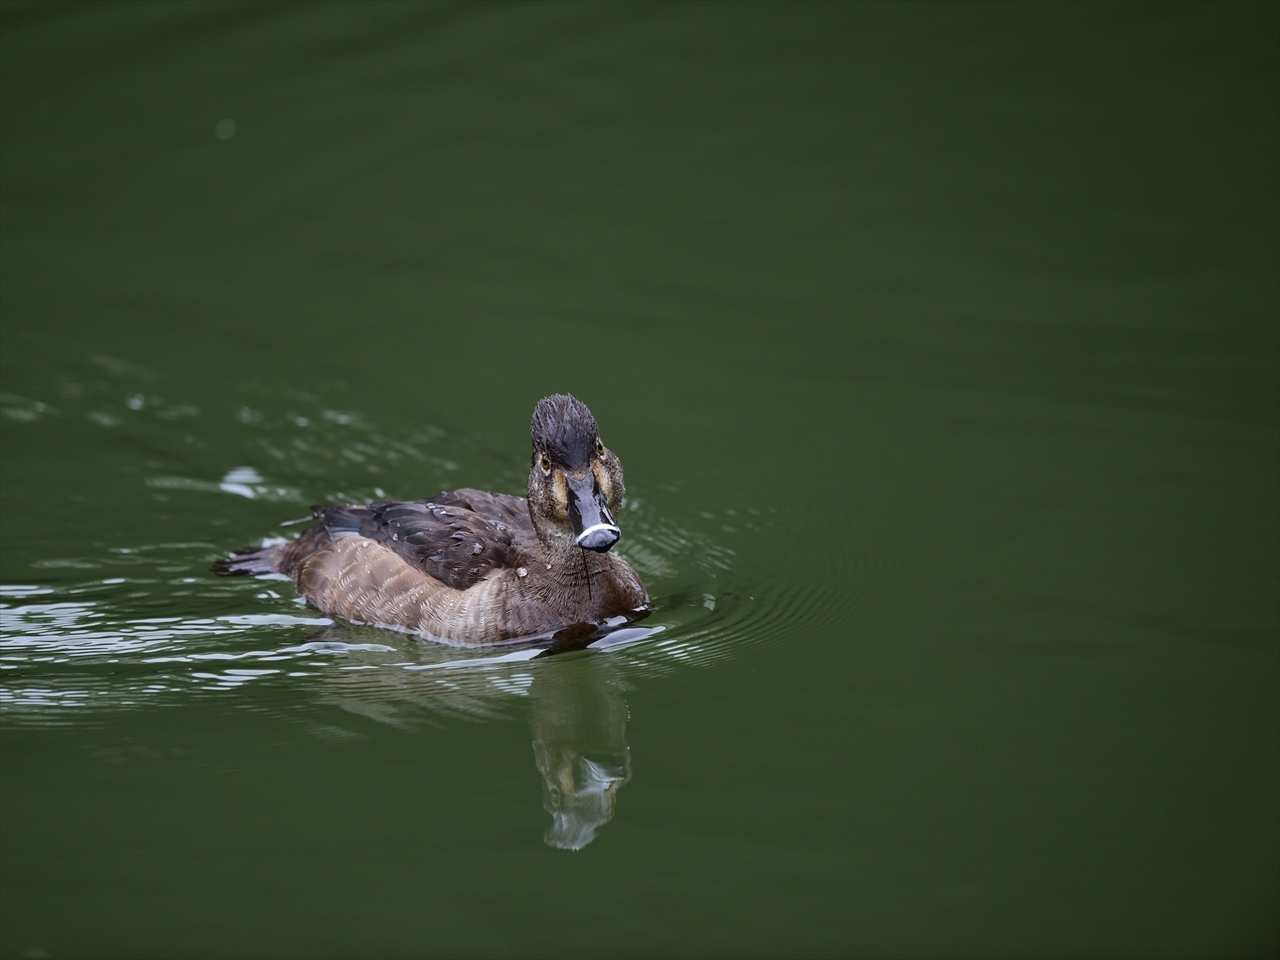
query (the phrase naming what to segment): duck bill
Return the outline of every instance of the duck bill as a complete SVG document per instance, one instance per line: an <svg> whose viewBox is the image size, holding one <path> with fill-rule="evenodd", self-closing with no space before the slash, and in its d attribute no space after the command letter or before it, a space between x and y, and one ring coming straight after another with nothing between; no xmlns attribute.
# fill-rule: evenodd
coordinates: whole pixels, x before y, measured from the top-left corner
<svg viewBox="0 0 1280 960"><path fill-rule="evenodd" d="M577 544L582 548L600 552L608 551L620 538L621 533L596 482L593 472L588 471L583 478L575 478L565 475L568 492L568 515Z"/></svg>

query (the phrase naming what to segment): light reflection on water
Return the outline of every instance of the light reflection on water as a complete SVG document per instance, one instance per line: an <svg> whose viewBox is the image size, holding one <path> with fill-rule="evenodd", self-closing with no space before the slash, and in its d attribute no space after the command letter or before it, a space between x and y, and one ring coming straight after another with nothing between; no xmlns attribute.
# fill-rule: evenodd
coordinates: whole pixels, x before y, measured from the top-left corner
<svg viewBox="0 0 1280 960"><path fill-rule="evenodd" d="M687 603L660 623L621 627L592 642L583 653L548 657L541 647L463 650L305 614L233 614L211 617L126 617L109 598L58 598L127 585L121 577L60 589L30 584L6 585L0 605L0 709L8 723L60 726L108 710L174 706L196 697L248 695L250 686L269 685L255 705L284 717L304 683L315 708L329 706L399 728L454 719L481 721L528 713L535 764L543 781L543 806L553 819L543 838L549 846L576 851L588 845L614 814L619 792L631 777L631 756L625 733L627 675L650 675L724 656L704 623L713 619L712 603ZM333 724L308 721L321 738L333 735ZM683 616L685 632L671 631Z"/></svg>
<svg viewBox="0 0 1280 960"><path fill-rule="evenodd" d="M107 586L106 580L88 586L60 590L32 585L5 585L0 610L0 706L23 713L9 718L40 723L42 708L92 702L99 707L168 702L164 694L182 691L188 696L234 688L256 678L277 675L312 676L321 666L332 675L329 680L367 699L408 699L428 710L451 715L485 715L472 704L478 693L520 693L494 671L513 669L546 653L540 647L484 651L456 648L372 628L341 625L315 613L230 614L211 617L126 617L108 599L59 599L58 595ZM706 663L728 655L732 619L690 599L684 598L641 626L615 630L591 645L592 652L625 656L634 667L651 674L669 669L671 663ZM263 647L263 640L283 632L292 635L282 643ZM469 705L460 709L458 695L465 693ZM220 662L237 664L222 670L211 669ZM431 679L446 670L450 679ZM257 670L253 664L280 664ZM387 672L404 677L390 682Z"/></svg>

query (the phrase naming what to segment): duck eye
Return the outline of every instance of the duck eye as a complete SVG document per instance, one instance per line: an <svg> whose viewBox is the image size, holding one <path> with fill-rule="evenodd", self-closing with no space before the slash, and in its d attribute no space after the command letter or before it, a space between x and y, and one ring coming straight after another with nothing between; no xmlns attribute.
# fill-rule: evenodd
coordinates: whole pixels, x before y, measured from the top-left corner
<svg viewBox="0 0 1280 960"><path fill-rule="evenodd" d="M601 440L597 438L596 447L596 452L597 456L603 456L605 452L605 448Z"/></svg>
<svg viewBox="0 0 1280 960"><path fill-rule="evenodd" d="M545 454L541 454L539 458L539 465L544 475L550 475L551 469L551 464L548 458Z"/></svg>

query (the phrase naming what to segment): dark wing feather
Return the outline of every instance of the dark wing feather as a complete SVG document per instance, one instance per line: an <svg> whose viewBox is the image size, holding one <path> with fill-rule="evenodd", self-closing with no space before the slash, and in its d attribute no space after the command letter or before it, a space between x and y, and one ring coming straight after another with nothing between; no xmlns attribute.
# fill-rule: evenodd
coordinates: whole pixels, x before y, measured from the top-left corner
<svg viewBox="0 0 1280 960"><path fill-rule="evenodd" d="M434 502L451 510L455 508L474 513L511 532L516 541L531 542L536 540L536 533L530 518L528 504L526 498L468 488L463 488L456 491L444 492L434 498Z"/></svg>
<svg viewBox="0 0 1280 960"><path fill-rule="evenodd" d="M375 502L365 506L327 506L314 509L333 539L354 535L364 537L390 548L429 575L455 589L466 589L485 578L493 570L515 566L521 542L534 535L524 499L472 490L460 490L441 494L429 500Z"/></svg>

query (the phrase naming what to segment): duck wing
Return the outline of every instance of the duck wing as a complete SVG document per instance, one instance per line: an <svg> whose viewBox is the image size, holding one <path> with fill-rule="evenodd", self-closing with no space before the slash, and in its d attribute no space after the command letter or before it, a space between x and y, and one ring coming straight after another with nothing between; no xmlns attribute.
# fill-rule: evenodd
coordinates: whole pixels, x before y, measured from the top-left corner
<svg viewBox="0 0 1280 960"><path fill-rule="evenodd" d="M516 566L521 544L530 542L535 536L524 498L467 489L443 493L430 499L407 501L380 501L360 506L322 506L313 509L333 540L349 536L361 536L394 551L433 578L453 588L464 590L486 578L492 571Z"/></svg>
<svg viewBox="0 0 1280 960"><path fill-rule="evenodd" d="M455 508L475 514L512 532L517 542L536 542L537 535L532 523L526 498L468 488L463 488L455 491L441 493L434 499L435 503L451 511Z"/></svg>

